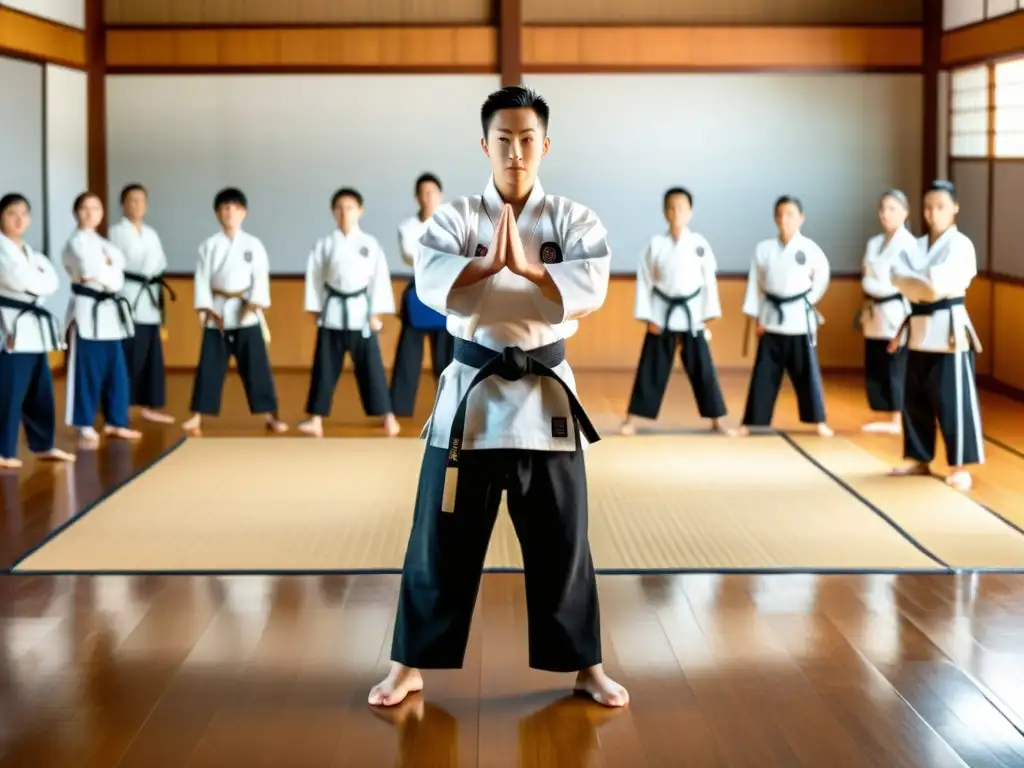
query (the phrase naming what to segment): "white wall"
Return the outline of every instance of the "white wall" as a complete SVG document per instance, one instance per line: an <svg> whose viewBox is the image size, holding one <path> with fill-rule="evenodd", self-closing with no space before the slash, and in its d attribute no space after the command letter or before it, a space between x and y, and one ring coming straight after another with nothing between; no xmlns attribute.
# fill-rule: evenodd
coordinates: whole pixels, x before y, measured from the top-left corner
<svg viewBox="0 0 1024 768"><path fill-rule="evenodd" d="M663 230L662 194L670 186L685 185L694 195L695 209L692 227L709 238L723 272L746 272L757 241L774 235L773 203L782 193L801 197L808 218L804 231L824 248L836 272L859 272L865 241L877 231L877 196L888 187L904 188L913 199L921 183L922 79L916 75L705 74L645 75L535 75L527 79L551 103L551 150L542 173L546 189L581 201L597 211L610 232L615 270L632 271L651 236Z"/></svg>
<svg viewBox="0 0 1024 768"><path fill-rule="evenodd" d="M34 222L25 239L33 248L41 249L43 245L45 214L43 167L43 67L38 64L0 57L0 158L0 195L15 191L25 195L33 206Z"/></svg>
<svg viewBox="0 0 1024 768"><path fill-rule="evenodd" d="M1024 0L934 0L936 2L943 2L943 28L948 31L998 17L1024 9ZM933 0L924 0L931 3Z"/></svg>
<svg viewBox="0 0 1024 768"><path fill-rule="evenodd" d="M74 199L87 188L87 78L85 72L52 65L46 65L46 219L49 237L49 256L56 265L60 265L62 250L73 231L75 224L72 209ZM62 288L47 302L51 309L61 318L70 296L69 281L63 268L58 268Z"/></svg>
<svg viewBox="0 0 1024 768"><path fill-rule="evenodd" d="M85 0L4 0L3 5L36 16L49 19L63 24L81 29L85 29Z"/></svg>
<svg viewBox="0 0 1024 768"><path fill-rule="evenodd" d="M798 194L808 207L807 233L819 239L838 271L858 271L865 240L875 232L877 195L890 186L904 187L913 197L921 182L922 79L915 75L727 75L553 75L528 78L552 102L552 150L541 172L546 189L595 207L611 231L615 270L632 272L649 237L663 228L660 199L666 187L683 183L696 194L695 226L712 239L724 271L745 271L756 240L773 235L772 203L780 193ZM108 149L111 201L126 182L139 181L151 190L151 221L165 241L172 271L192 271L198 242L216 231L211 199L219 187L238 184L250 198L249 230L266 241L275 273L301 273L312 242L332 228L328 198L341 185L356 185L367 199L364 228L381 239L395 273L402 273L394 234L399 221L413 212L412 183L422 170L440 174L448 197L481 192L490 172L480 147L479 105L498 80L490 76L156 76L108 77Z"/></svg>
<svg viewBox="0 0 1024 768"><path fill-rule="evenodd" d="M364 229L380 239L395 273L405 273L397 252L397 223L415 213L414 182L426 170L440 175L448 197L479 193L489 177L488 163L480 148L479 108L484 98L501 84L496 76L348 75L344 76L238 75L214 76L108 76L107 80L107 121L110 201L116 201L124 184L138 180L150 190L150 222L161 234L172 271L193 271L198 243L218 230L211 203L216 192L224 186L239 186L250 200L246 229L265 241L275 274L302 273L312 244L335 226L330 211L330 197L340 186L356 186L365 197Z"/></svg>

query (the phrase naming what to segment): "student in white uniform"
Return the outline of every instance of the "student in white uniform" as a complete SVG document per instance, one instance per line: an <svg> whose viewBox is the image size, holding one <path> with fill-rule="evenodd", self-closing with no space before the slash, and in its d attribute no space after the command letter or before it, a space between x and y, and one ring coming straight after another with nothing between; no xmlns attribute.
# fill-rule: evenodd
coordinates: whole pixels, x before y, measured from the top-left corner
<svg viewBox="0 0 1024 768"><path fill-rule="evenodd" d="M768 427L771 423L777 398L784 374L788 375L796 391L800 422L815 425L820 436L832 436L833 432L827 425L822 379L816 350L818 329L823 320L815 307L826 292L830 277L830 267L825 254L815 242L800 232L805 219L802 203L796 197L784 196L776 201L774 210L779 236L758 243L751 265L742 313L754 320L759 341L740 435L747 435L751 427Z"/></svg>
<svg viewBox="0 0 1024 768"><path fill-rule="evenodd" d="M904 254L914 254L918 241L905 225L910 207L906 195L900 190L888 190L880 199L878 211L882 232L868 241L863 263L862 286L865 302L856 320L865 337L865 375L868 403L873 412L890 416L888 420L870 423L864 426L864 431L897 434L900 430L907 356L904 350L891 355L887 348L908 315L908 303L891 281L892 264Z"/></svg>
<svg viewBox="0 0 1024 768"><path fill-rule="evenodd" d="M278 418L278 400L267 348L270 338L263 312L271 306L269 257L261 241L240 228L247 214L247 197L238 188L226 188L216 194L213 207L222 231L210 237L200 245L194 281L195 306L204 329L199 361L196 370L190 409L193 415L182 425L188 433L199 434L203 416L220 413L223 386L231 356L235 358L251 414L266 414L266 428L273 433L287 432L287 425Z"/></svg>
<svg viewBox="0 0 1024 768"><path fill-rule="evenodd" d="M390 391L392 403L396 414L400 416L413 416L416 397L422 373L422 363L425 339L430 340L432 369L435 379L439 379L441 373L453 359L454 339L447 330L445 316L426 306L419 298L415 289L415 280L410 280L401 299L401 329L395 356ZM399 245L403 263L414 268L420 239L425 232L429 221L442 201L442 184L436 175L427 173L420 176L416 183L416 196L419 206L418 214L403 221L399 227Z"/></svg>
<svg viewBox="0 0 1024 768"><path fill-rule="evenodd" d="M333 232L317 241L308 259L305 282L305 309L313 315L318 327L315 353L306 410L311 417L297 427L302 433L319 437L323 435L323 417L330 415L336 386L341 375L346 352L351 356L361 404L366 415L383 417L384 432L390 437L399 434L399 425L393 413L377 334L382 329L381 314L395 314L393 289L385 255L377 239L359 228L358 222L364 211L362 195L356 189L344 188L336 192L331 201L331 207L337 226Z"/></svg>
<svg viewBox="0 0 1024 768"><path fill-rule="evenodd" d="M162 335L165 318L165 293L175 300L174 293L164 279L167 259L157 232L144 222L148 202L146 188L135 182L124 187L120 198L124 218L108 230L109 239L125 255L125 281L121 293L131 305L136 334L123 343L131 384L131 404L141 407L141 415L147 421L169 424L175 422L173 417L160 411L166 405L166 390Z"/></svg>
<svg viewBox="0 0 1024 768"><path fill-rule="evenodd" d="M66 422L78 429L81 449L95 449L100 438L94 427L97 413L102 409L107 437L137 441L142 434L129 428L130 381L123 349L124 339L132 337L134 330L130 306L120 293L124 284L124 254L96 231L104 216L103 204L97 195L87 192L76 197L73 208L78 224L63 252L63 265L70 278L72 295L68 315L68 356Z"/></svg>
<svg viewBox="0 0 1024 768"><path fill-rule="evenodd" d="M671 372L676 347L680 346L681 361L689 379L701 417L709 419L714 430L724 434L733 434L722 422L726 408L708 342L706 323L722 316L716 275L717 263L711 247L705 238L687 227L692 216L692 194L687 190L676 186L665 193L663 203L664 214L669 224L669 233L653 237L639 264L636 283L635 317L646 325L646 332L626 418L620 432L627 435L636 433L635 418L657 419Z"/></svg>
<svg viewBox="0 0 1024 768"><path fill-rule="evenodd" d="M421 469L413 523L405 561L388 676L370 691L369 704L392 706L423 686L420 669L460 668L463 662L482 568L503 490L524 553L531 668L577 673L575 688L606 706L622 706L629 700L626 690L605 675L601 662L598 594L588 538L587 489L583 445L600 439L576 398L574 376L565 358L565 339L576 331L578 320L602 306L607 294L611 258L605 229L592 210L562 197L546 194L536 176L548 147L548 105L531 90L514 85L493 93L482 106L483 150L490 159L493 174L482 195L458 199L442 207L431 220L416 262L416 283L423 302L448 316L448 328L456 338L455 359L442 376L433 412L423 432L428 442Z"/></svg>
<svg viewBox="0 0 1024 768"><path fill-rule="evenodd" d="M910 316L889 345L894 354L903 345L909 346L903 412L904 454L912 463L893 472L897 475L927 475L936 450L936 425L941 432L951 470L946 482L959 490L969 490L973 480L966 466L985 462L984 441L975 374L975 355L982 350L965 305L965 293L977 273L976 251L971 241L955 224L959 208L954 184L936 180L924 196L924 215L929 233L919 239L915 250L901 256L893 263L892 282L912 304Z"/></svg>
<svg viewBox="0 0 1024 768"><path fill-rule="evenodd" d="M59 283L56 271L47 257L33 250L22 238L32 222L29 201L21 194L11 193L0 198L0 469L19 469L23 464L17 457L19 426L24 425L29 450L39 459L55 461L75 461L74 456L58 449L54 446L56 421L53 381L48 358L48 352L62 349L59 322L42 304L57 291Z"/></svg>

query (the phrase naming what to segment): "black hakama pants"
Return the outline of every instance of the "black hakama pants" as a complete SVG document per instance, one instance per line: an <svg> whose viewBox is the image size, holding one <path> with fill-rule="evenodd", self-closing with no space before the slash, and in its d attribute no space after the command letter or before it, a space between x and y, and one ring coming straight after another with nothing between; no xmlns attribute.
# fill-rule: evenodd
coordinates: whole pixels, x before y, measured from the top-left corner
<svg viewBox="0 0 1024 768"><path fill-rule="evenodd" d="M34 453L42 453L51 450L54 446L56 421L53 380L47 353L12 353L0 351L0 458L11 459L16 458L19 429L23 424L29 449Z"/></svg>
<svg viewBox="0 0 1024 768"><path fill-rule="evenodd" d="M435 669L462 667L484 561L503 491L523 554L528 616L529 663L532 668L558 672L578 671L602 662L596 577L589 548L587 486L583 451L467 450L461 453L455 507L451 513L441 512L448 451L428 445L422 463L411 533L405 557L391 659L408 667Z"/></svg>
<svg viewBox="0 0 1024 768"><path fill-rule="evenodd" d="M905 458L928 464L935 459L937 431L941 432L949 466L959 466L984 463L984 441L975 376L975 358L973 350L953 353L935 353L910 350L907 354L906 387L902 414Z"/></svg>
<svg viewBox="0 0 1024 768"><path fill-rule="evenodd" d="M413 415L416 397L421 377L425 341L429 340L431 352L431 365L435 381L452 361L454 353L454 337L445 329L422 330L414 327L409 322L403 322L398 340L390 388L390 396L395 415L408 416Z"/></svg>
<svg viewBox="0 0 1024 768"><path fill-rule="evenodd" d="M123 341L124 353L128 369L130 382L130 401L132 405L155 409L165 407L166 401L165 368L160 325L135 325L135 335Z"/></svg>
<svg viewBox="0 0 1024 768"><path fill-rule="evenodd" d="M306 408L307 413L323 417L330 415L335 391L342 372L346 353L351 356L361 403L365 414L369 416L381 416L391 412L391 403L383 361L376 332L364 337L361 331L327 329L320 327L318 331L310 385Z"/></svg>
<svg viewBox="0 0 1024 768"><path fill-rule="evenodd" d="M680 344L680 358L694 394L701 417L711 419L722 418L727 411L708 343L703 332L696 334L665 331L659 334L646 333L628 409L630 415L651 419L657 419L671 373L676 346Z"/></svg>
<svg viewBox="0 0 1024 768"><path fill-rule="evenodd" d="M907 350L903 347L895 354L888 353L888 340L865 338L865 377L867 397L871 410L875 412L896 413L902 410L904 398L904 388L907 364Z"/></svg>
<svg viewBox="0 0 1024 768"><path fill-rule="evenodd" d="M121 340L99 340L83 339L77 336L77 329L72 329L68 352L66 409L71 425L79 429L94 427L97 414L101 412L107 425L127 428L129 423L129 377Z"/></svg>
<svg viewBox="0 0 1024 768"><path fill-rule="evenodd" d="M826 422L823 382L816 351L807 334L795 335L770 333L766 332L760 337L748 392L743 425L750 427L765 427L770 426L784 374L790 379L797 396L799 418L802 423L817 424Z"/></svg>
<svg viewBox="0 0 1024 768"><path fill-rule="evenodd" d="M255 325L222 332L215 328L206 328L203 335L199 362L196 370L190 408L191 412L206 415L216 415L220 412L223 387L231 357L235 358L237 369L243 385L249 409L252 414L270 413L276 415L278 408L278 400L265 340L260 325Z"/></svg>

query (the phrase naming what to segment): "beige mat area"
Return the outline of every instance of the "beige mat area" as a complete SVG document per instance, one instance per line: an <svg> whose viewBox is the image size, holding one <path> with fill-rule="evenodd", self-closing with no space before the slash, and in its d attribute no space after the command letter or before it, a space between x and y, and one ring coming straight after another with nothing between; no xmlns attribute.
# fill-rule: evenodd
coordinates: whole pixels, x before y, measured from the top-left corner
<svg viewBox="0 0 1024 768"><path fill-rule="evenodd" d="M837 477L860 496L883 511L896 524L936 557L956 569L1024 569L1024 534L967 496L949 487L934 477L891 477L887 474L892 467L850 441L793 435L793 442L826 470Z"/></svg>
<svg viewBox="0 0 1024 768"><path fill-rule="evenodd" d="M215 438L191 440L99 504L18 564L15 571L70 572L198 572L398 570L403 563L424 442L413 439L350 438L346 439ZM706 570L717 571L942 570L942 566L919 550L879 516L778 436L733 440L704 435L661 435L603 440L588 451L592 550L600 570ZM521 554L504 506L486 559L488 568L521 568ZM978 531L991 531L989 519L969 512L943 514L961 537L974 525ZM953 508L959 501L935 482L922 489L922 506L931 508L938 498ZM950 558L957 536L949 536L945 556ZM864 453L860 473L874 460Z"/></svg>

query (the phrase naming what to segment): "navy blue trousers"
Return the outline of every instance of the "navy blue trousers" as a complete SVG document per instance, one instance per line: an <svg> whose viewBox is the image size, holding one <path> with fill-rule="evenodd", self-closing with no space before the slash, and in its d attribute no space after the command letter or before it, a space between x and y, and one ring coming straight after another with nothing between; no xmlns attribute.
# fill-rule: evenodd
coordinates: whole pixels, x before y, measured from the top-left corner
<svg viewBox="0 0 1024 768"><path fill-rule="evenodd" d="M29 447L32 452L38 453L48 451L54 447L55 427L55 411L53 381L47 355L43 353L14 353L0 352L0 458L16 458L19 429L19 424L24 426Z"/></svg>
<svg viewBox="0 0 1024 768"><path fill-rule="evenodd" d="M94 340L82 339L74 336L68 349L68 384L66 414L67 423L78 428L93 427L98 413L101 409L106 425L127 428L129 419L130 381L121 340Z"/></svg>

